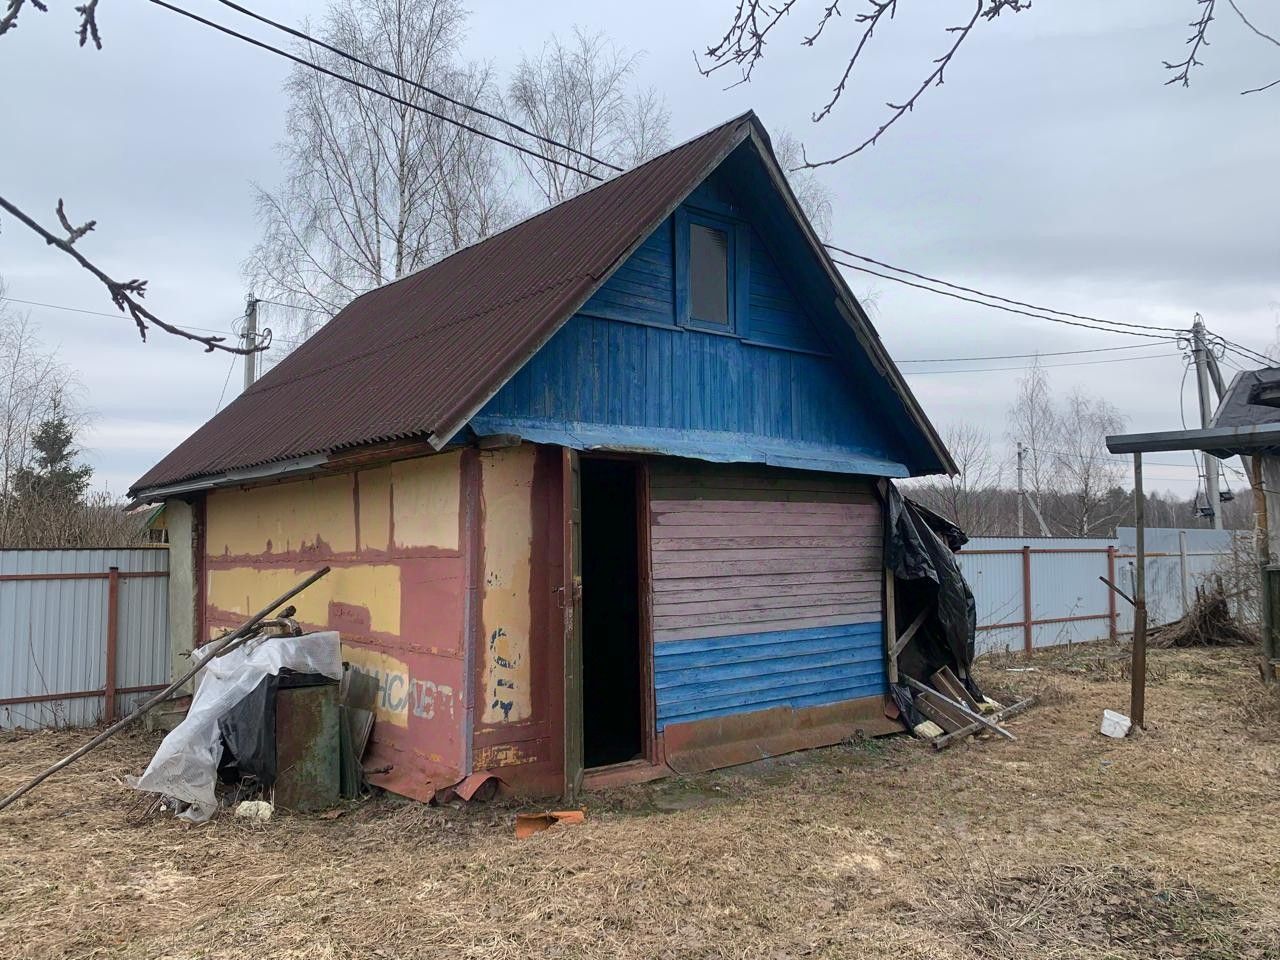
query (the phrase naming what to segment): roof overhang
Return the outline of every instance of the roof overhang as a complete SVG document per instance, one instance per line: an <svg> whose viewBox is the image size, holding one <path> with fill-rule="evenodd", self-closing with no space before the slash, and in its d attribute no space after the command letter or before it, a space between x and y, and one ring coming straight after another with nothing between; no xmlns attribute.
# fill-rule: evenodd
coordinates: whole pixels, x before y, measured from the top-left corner
<svg viewBox="0 0 1280 960"><path fill-rule="evenodd" d="M1280 422L1258 425L1115 435L1106 437L1107 448L1111 453L1120 454L1179 451L1203 451L1220 458L1239 456L1280 454Z"/></svg>
<svg viewBox="0 0 1280 960"><path fill-rule="evenodd" d="M140 489L130 494L135 503L156 503L170 498L179 497L216 488L273 479L283 476L314 471L329 461L329 454L317 454L285 461L275 462L252 468L239 469L216 474L204 475L168 485Z"/></svg>

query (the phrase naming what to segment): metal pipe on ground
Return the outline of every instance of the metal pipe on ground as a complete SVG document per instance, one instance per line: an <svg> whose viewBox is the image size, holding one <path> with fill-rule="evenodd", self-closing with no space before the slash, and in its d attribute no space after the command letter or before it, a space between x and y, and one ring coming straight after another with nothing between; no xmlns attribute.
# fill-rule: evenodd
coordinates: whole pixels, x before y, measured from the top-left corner
<svg viewBox="0 0 1280 960"><path fill-rule="evenodd" d="M229 652L255 635L255 628L273 612L328 573L331 569L326 565L274 600L235 630L211 643L212 650L204 656L181 677L139 706L126 717L113 724L78 749L49 767L1 800L0 810L4 809L55 773L81 758L164 701L204 668L213 658Z"/></svg>

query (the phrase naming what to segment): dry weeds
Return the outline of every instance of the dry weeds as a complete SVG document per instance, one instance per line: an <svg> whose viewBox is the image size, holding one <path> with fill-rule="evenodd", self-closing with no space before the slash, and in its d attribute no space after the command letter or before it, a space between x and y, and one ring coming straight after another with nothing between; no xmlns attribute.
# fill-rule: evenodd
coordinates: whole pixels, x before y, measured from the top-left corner
<svg viewBox="0 0 1280 960"><path fill-rule="evenodd" d="M355 806L337 820L286 816L258 826L223 817L203 828L186 829L170 820L127 826L132 798L121 777L140 768L155 742L144 735L114 742L0 815L0 954L9 957L409 957L1002 958L1280 957L1280 868L1275 833L1280 699L1262 696L1249 653L1237 650L1154 651L1161 680L1149 692L1147 733L1113 742L1095 732L1103 706L1125 709L1128 687L1108 665L1100 678L1040 656L1037 673L1009 673L995 663L979 670L986 686L1058 688L1061 696L1010 723L1018 742L970 742L940 754L906 739L856 742L697 777L673 779L591 797L588 822L514 841L510 803L441 810L388 798ZM79 732L48 732L0 740L0 792L80 742Z"/></svg>

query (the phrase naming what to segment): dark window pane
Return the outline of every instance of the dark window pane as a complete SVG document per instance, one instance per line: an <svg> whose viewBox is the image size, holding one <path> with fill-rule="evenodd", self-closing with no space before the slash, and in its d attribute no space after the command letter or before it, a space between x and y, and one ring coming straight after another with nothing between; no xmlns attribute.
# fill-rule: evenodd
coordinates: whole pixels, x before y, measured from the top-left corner
<svg viewBox="0 0 1280 960"><path fill-rule="evenodd" d="M706 322L728 325L728 234L724 231L695 223L690 225L690 277L689 282L691 315L694 319Z"/></svg>

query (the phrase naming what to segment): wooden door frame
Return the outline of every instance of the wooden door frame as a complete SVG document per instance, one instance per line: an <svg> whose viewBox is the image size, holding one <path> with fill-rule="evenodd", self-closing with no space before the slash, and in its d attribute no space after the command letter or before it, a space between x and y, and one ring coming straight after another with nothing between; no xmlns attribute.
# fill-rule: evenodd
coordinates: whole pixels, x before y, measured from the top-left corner
<svg viewBox="0 0 1280 960"><path fill-rule="evenodd" d="M635 512L637 528L637 575L635 587L638 592L637 642L639 659L641 746L640 759L624 763L660 764L662 760L656 726L656 694L654 683L652 608L653 604L649 458L640 454L622 452L596 451L580 454L566 448L563 492L565 504L571 504L573 495L569 453L585 459L629 461L635 465ZM570 696L574 693L566 682L565 723L566 751L566 780L570 755L571 715ZM574 561L570 553L572 537L570 510L564 509L565 524L565 570L570 570ZM577 688L577 736L581 738L584 728L580 675ZM581 670L581 627L578 623L579 667ZM571 642L566 629L566 645ZM577 611L580 619L581 609L579 604ZM599 766L591 770L608 769Z"/></svg>

